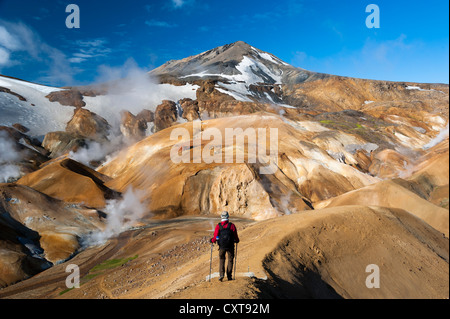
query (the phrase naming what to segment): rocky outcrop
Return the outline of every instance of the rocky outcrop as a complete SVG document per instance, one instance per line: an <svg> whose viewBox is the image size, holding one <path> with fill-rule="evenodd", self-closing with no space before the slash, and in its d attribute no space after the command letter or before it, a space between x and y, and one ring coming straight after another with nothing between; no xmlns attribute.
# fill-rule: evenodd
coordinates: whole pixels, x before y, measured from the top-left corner
<svg viewBox="0 0 450 319"><path fill-rule="evenodd" d="M16 123L11 126L20 132L24 134L27 134L25 133L29 132L29 128L26 127L19 123Z"/></svg>
<svg viewBox="0 0 450 319"><path fill-rule="evenodd" d="M142 139L147 135L148 123L154 121L154 114L149 110L143 110L136 116L131 113L132 112L126 111L122 111L121 116L121 120L120 131L129 141L134 142L138 141Z"/></svg>
<svg viewBox="0 0 450 319"><path fill-rule="evenodd" d="M107 140L107 136L109 135L110 126L106 120L100 116L86 109L76 109L72 118L67 124L66 128L66 132L79 136L96 140Z"/></svg>
<svg viewBox="0 0 450 319"><path fill-rule="evenodd" d="M136 117L138 120L142 120L146 122L146 123L153 122L154 120L154 112L153 112L149 110L145 109L141 111L136 115Z"/></svg>
<svg viewBox="0 0 450 319"><path fill-rule="evenodd" d="M84 137L74 134L62 131L56 132L51 132L45 135L42 145L50 154L50 158L55 158L60 156L71 152L75 152L86 145L86 140Z"/></svg>
<svg viewBox="0 0 450 319"><path fill-rule="evenodd" d="M12 95L16 97L21 101L27 101L27 99L21 95L17 93L12 91L8 88L2 87L0 85L0 92L7 93Z"/></svg>
<svg viewBox="0 0 450 319"><path fill-rule="evenodd" d="M217 90L216 85L216 81L210 80L205 80L207 81L202 81L201 86L198 90L197 88L196 96L198 101L210 101L212 100L218 102L228 101L232 101L235 100L233 97L227 94L221 92Z"/></svg>
<svg viewBox="0 0 450 319"><path fill-rule="evenodd" d="M80 108L75 110L73 116L66 126L66 131L62 131L50 132L46 134L41 145L50 153L52 159L71 152L76 152L81 148L86 147L91 141L102 142L107 142L111 127L105 119L89 110Z"/></svg>
<svg viewBox="0 0 450 319"><path fill-rule="evenodd" d="M67 106L72 106L78 109L83 107L87 104L83 101L83 96L81 92L79 90L75 89L70 89L66 90L60 90L52 92L45 97L48 98L50 102L58 102L62 105Z"/></svg>
<svg viewBox="0 0 450 319"><path fill-rule="evenodd" d="M183 99L179 101L179 103L183 111L182 116L182 118L187 119L185 120L192 121L197 120L201 118L200 116L198 102L199 101L190 99L186 98L188 99Z"/></svg>
<svg viewBox="0 0 450 319"><path fill-rule="evenodd" d="M158 105L155 111L154 117L155 129L156 132L167 128L175 124L178 118L178 112L176 103L168 100L164 100L162 104Z"/></svg>
<svg viewBox="0 0 450 319"><path fill-rule="evenodd" d="M256 219L264 219L275 217L279 214L276 209L272 206L271 198L259 181L253 170L244 164L232 166L218 166L213 169L200 171L186 180L181 199L181 209L185 214L200 215L220 215L221 211L226 211L235 216L239 216ZM303 205L300 210L307 209L306 205Z"/></svg>

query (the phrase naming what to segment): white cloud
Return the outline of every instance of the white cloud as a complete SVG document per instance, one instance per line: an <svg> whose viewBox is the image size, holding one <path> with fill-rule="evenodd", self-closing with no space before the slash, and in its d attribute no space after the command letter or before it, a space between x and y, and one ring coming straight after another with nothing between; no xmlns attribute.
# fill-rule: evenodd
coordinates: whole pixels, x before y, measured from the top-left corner
<svg viewBox="0 0 450 319"><path fill-rule="evenodd" d="M81 63L87 60L87 59L79 57L73 57L69 59L69 62L74 63Z"/></svg>
<svg viewBox="0 0 450 319"><path fill-rule="evenodd" d="M81 47L97 49L99 48L103 48L104 46L107 42L107 40L103 38L95 38L97 39L79 40L75 43Z"/></svg>
<svg viewBox="0 0 450 319"><path fill-rule="evenodd" d="M11 66L15 64L11 59L11 52L22 49L22 47L20 43L4 26L0 25L0 71L2 67L7 67Z"/></svg>
<svg viewBox="0 0 450 319"><path fill-rule="evenodd" d="M173 5L177 8L178 8L182 7L185 3L185 0L172 0Z"/></svg>
<svg viewBox="0 0 450 319"><path fill-rule="evenodd" d="M21 45L17 39L12 35L11 35L5 27L0 25L0 46L2 46L6 49L11 50L15 50L20 49Z"/></svg>
<svg viewBox="0 0 450 319"><path fill-rule="evenodd" d="M171 24L165 21L161 21L152 19L150 20L145 21L145 24L150 27L157 27L170 28L178 26L175 24Z"/></svg>
<svg viewBox="0 0 450 319"><path fill-rule="evenodd" d="M77 52L73 53L71 58L68 60L72 63L81 63L86 61L91 58L105 57L110 54L112 50L106 46L108 42L105 38L98 38L96 39L88 39L75 41L75 45Z"/></svg>
<svg viewBox="0 0 450 319"><path fill-rule="evenodd" d="M10 63L10 55L9 51L1 47L0 48L0 68L3 65L8 65L6 64Z"/></svg>
<svg viewBox="0 0 450 319"><path fill-rule="evenodd" d="M38 63L46 68L47 75L40 79L29 79L32 80L43 80L52 85L68 85L74 82L73 77L77 71L70 66L70 61L63 52L45 43L37 33L24 23L20 22L10 22L0 19L0 69L9 67L19 64L23 64L29 61L33 63Z"/></svg>

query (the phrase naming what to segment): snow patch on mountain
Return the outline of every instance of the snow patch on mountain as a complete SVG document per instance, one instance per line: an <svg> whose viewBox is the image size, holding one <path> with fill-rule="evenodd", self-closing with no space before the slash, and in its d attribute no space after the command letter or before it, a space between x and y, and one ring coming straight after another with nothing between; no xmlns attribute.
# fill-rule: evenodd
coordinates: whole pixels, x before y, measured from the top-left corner
<svg viewBox="0 0 450 319"><path fill-rule="evenodd" d="M0 86L5 87L27 99L27 101L22 101L17 97L8 93L0 92L0 125L10 126L16 123L22 124L30 129L30 135L44 135L51 131L59 131L64 130L66 124L70 119L73 114L73 108L68 106L64 106L56 102L51 102L45 97L48 93L63 90L59 88L45 86L32 83L4 77L0 77Z"/></svg>
<svg viewBox="0 0 450 319"><path fill-rule="evenodd" d="M290 65L285 62L284 62L276 57L268 53L264 52L261 51L253 47L252 46L252 50L260 57L270 62L277 64L281 64L287 66L289 66Z"/></svg>
<svg viewBox="0 0 450 319"><path fill-rule="evenodd" d="M429 89L423 89L418 86L408 86L404 89L409 90L414 90L423 91L434 92L432 91L443 93L445 94L445 92L439 90L431 89L427 90Z"/></svg>
<svg viewBox="0 0 450 319"><path fill-rule="evenodd" d="M262 83L269 82L267 83L281 84L282 70L278 74L269 70L264 64L244 55L242 61L235 68L241 73L239 74L232 75L221 73L216 74L212 73L207 73L207 71L200 72L182 76L179 78L202 77L218 77L226 79L230 81L239 82L244 82L249 85L251 84Z"/></svg>
<svg viewBox="0 0 450 319"><path fill-rule="evenodd" d="M184 77L201 76L199 77L208 76L215 76L226 79L228 83L218 81L216 89L220 92L227 94L240 101L247 102L252 102L251 98L253 95L249 87L255 84L262 83L281 84L283 71L276 72L272 71L264 64L254 59L247 56L244 56L241 62L236 67L240 74L231 75L223 74L210 74L206 73L192 74ZM278 103L274 102L272 98L266 94L268 101L274 104L278 104ZM280 106L291 107L290 105L280 104Z"/></svg>
<svg viewBox="0 0 450 319"><path fill-rule="evenodd" d="M219 92L227 94L231 96L235 99L239 101L246 102L252 102L252 100L246 96L250 95L250 92L247 87L244 83L237 83L235 82L231 84L227 84L219 82L217 87L216 88Z"/></svg>
<svg viewBox="0 0 450 319"><path fill-rule="evenodd" d="M33 89L47 95L48 94L52 92L65 90L64 89L53 87L37 84L10 78L6 78L2 77L0 79L0 86L6 87L12 89L16 89L20 90L20 86Z"/></svg>
<svg viewBox="0 0 450 319"><path fill-rule="evenodd" d="M31 136L41 136L54 131L64 131L67 123L72 118L74 109L70 106L64 106L57 102L50 102L46 96L52 92L64 90L60 88L46 86L0 76L0 86L5 87L24 97L28 101L22 101L18 97L8 93L0 92L0 125L9 126L19 123L29 128ZM120 125L120 111L127 110L135 114L145 109L155 110L157 105L161 104L163 100L170 100L177 101L184 98L196 99L196 92L199 87L198 85L187 84L183 86L177 86L169 84L158 84L148 81L141 83L139 79L131 83L122 79L122 88L126 85L125 90L109 90L108 94L92 97L84 96L83 100L87 103L85 108L103 117L112 125Z"/></svg>

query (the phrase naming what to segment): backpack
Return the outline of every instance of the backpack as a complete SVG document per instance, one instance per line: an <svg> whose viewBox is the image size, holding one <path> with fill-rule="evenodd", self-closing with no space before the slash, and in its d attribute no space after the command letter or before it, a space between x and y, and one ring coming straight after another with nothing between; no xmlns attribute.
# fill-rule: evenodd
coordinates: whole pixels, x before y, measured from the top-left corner
<svg viewBox="0 0 450 319"><path fill-rule="evenodd" d="M232 223L228 223L226 229L220 222L219 225L219 237L218 244L221 249L234 249L234 235L231 229Z"/></svg>

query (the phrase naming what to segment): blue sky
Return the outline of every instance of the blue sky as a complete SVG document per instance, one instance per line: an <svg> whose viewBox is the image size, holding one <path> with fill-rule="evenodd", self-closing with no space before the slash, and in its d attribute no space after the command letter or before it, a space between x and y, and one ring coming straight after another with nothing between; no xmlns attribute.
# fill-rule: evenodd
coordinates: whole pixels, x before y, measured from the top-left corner
<svg viewBox="0 0 450 319"><path fill-rule="evenodd" d="M84 84L101 81L106 73L120 75L133 67L150 70L172 59L178 59L197 54L221 45L241 40L270 53L295 66L314 71L362 78L397 81L449 83L449 2L444 0L421 1L417 0L344 0L340 1L296 0L258 1L250 0L141 0L118 1L82 0L0 0L0 73L28 80L56 86ZM80 29L68 29L65 24L68 14L64 11L69 3L76 3L80 9ZM372 3L377 4L380 10L380 28L366 28L366 6Z"/></svg>

